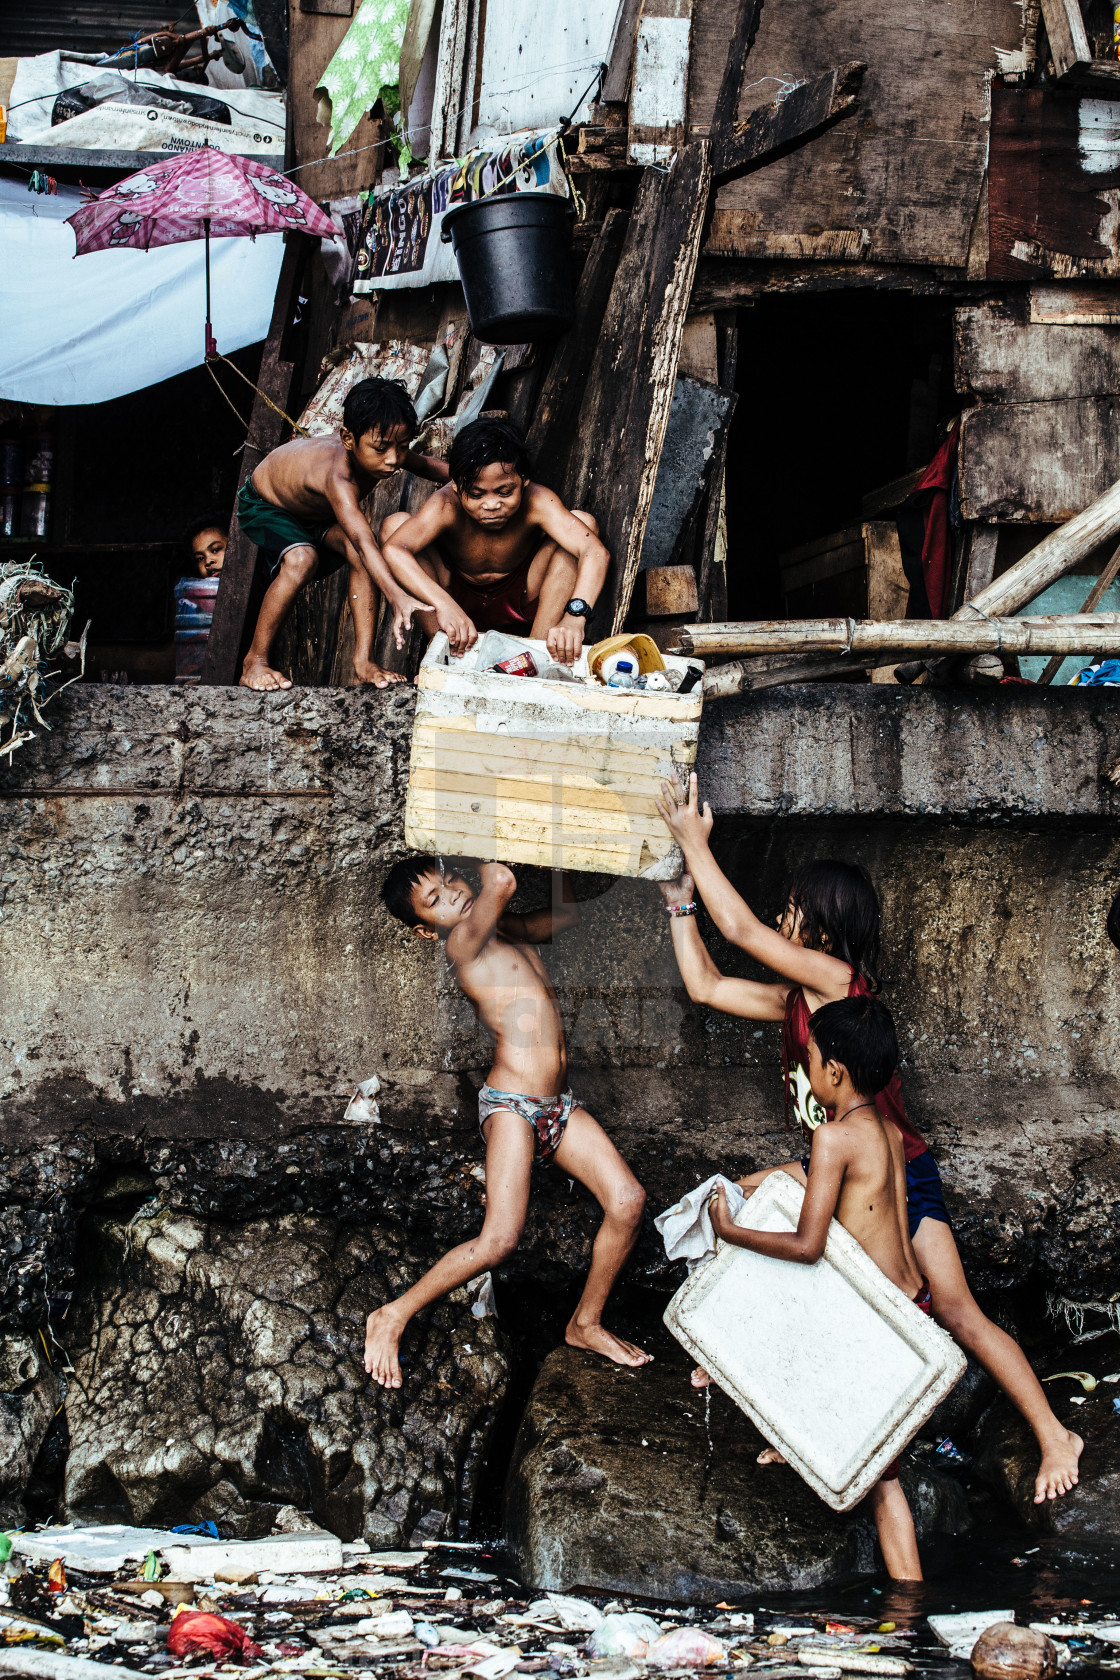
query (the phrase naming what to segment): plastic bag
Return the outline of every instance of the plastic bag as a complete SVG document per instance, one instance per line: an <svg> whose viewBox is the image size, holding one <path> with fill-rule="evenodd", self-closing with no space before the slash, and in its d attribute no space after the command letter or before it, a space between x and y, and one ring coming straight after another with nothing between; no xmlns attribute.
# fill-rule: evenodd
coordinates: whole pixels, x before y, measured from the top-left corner
<svg viewBox="0 0 1120 1680"><path fill-rule="evenodd" d="M679 1627L662 1636L647 1652L647 1661L651 1667L665 1669L700 1668L726 1662L727 1652L723 1644L699 1628Z"/></svg>
<svg viewBox="0 0 1120 1680"><path fill-rule="evenodd" d="M586 1648L586 1655L592 1659L615 1658L641 1658L647 1654L647 1650L661 1638L661 1631L657 1623L649 1616L638 1612L608 1613L593 1632Z"/></svg>
<svg viewBox="0 0 1120 1680"><path fill-rule="evenodd" d="M174 1656L183 1656L196 1651L208 1652L220 1660L227 1661L233 1658L252 1660L262 1656L261 1648L253 1642L239 1624L225 1617L213 1613L182 1611L173 1618L168 1632L167 1651Z"/></svg>

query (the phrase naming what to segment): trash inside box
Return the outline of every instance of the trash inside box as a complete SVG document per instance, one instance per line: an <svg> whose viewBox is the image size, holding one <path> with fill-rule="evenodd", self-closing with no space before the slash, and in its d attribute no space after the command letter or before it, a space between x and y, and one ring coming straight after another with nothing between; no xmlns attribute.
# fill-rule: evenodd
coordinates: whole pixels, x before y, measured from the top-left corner
<svg viewBox="0 0 1120 1680"><path fill-rule="evenodd" d="M661 780L674 770L684 779L695 763L702 699L699 684L687 693L609 687L588 677L586 655L571 669L555 665L545 644L490 631L464 657L451 656L445 635L435 635L420 669L405 818L405 842L414 850L655 879L673 878L681 867L680 854L656 808ZM533 656L537 677L491 669L527 651ZM674 679L699 663L665 656L665 665Z"/></svg>
<svg viewBox="0 0 1120 1680"><path fill-rule="evenodd" d="M951 1338L885 1277L854 1239L833 1219L823 1256L813 1265L794 1264L726 1244L694 1270L664 1312L665 1324L817 1493L834 1509L846 1512L863 1498L963 1374L966 1360ZM805 1191L781 1170L769 1176L734 1218L737 1225L767 1231L795 1231Z"/></svg>

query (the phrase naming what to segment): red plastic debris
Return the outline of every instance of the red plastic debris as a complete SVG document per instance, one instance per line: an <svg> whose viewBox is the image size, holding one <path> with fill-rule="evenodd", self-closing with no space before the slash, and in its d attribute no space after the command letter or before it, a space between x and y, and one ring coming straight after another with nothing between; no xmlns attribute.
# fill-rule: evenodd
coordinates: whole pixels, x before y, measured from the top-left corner
<svg viewBox="0 0 1120 1680"><path fill-rule="evenodd" d="M48 1590L55 1594L63 1594L67 1589L67 1581L63 1557L55 1558L50 1564L48 1571Z"/></svg>
<svg viewBox="0 0 1120 1680"><path fill-rule="evenodd" d="M240 1659L253 1661L262 1654L260 1647L253 1642L239 1624L223 1616L206 1612L183 1612L174 1617L168 1632L167 1649L172 1655L183 1656L195 1651L205 1651L222 1660Z"/></svg>

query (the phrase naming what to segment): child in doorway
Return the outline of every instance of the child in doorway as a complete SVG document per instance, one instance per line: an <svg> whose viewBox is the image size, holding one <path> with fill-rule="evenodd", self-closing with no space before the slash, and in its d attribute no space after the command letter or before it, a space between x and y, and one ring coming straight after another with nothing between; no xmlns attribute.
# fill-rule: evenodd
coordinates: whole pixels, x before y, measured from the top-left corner
<svg viewBox="0 0 1120 1680"><path fill-rule="evenodd" d="M382 688L405 679L374 664L372 654L381 590L393 612L396 643L401 647L415 609L431 609L443 629L461 636L467 620L450 602L450 612L434 605L431 579L418 564L398 564L395 575L387 566L359 503L379 482L402 469L441 484L447 480L447 463L413 453L407 444L419 425L411 400L400 382L369 378L354 385L345 399L339 435L297 439L267 454L237 495L237 518L242 531L266 556L273 578L262 603L253 641L242 668L241 685L260 690L290 688L291 681L269 665L272 645L301 588L315 575L326 576L345 564L349 566L349 593L355 633L354 670L359 682Z"/></svg>
<svg viewBox="0 0 1120 1680"><path fill-rule="evenodd" d="M733 1223L722 1184L711 1213L714 1232L725 1242L779 1259L813 1265L825 1249L830 1220L835 1217L890 1280L928 1314L931 1294L920 1272L907 1230L905 1156L900 1132L881 1118L873 1095L884 1088L898 1065L897 1041L891 1016L880 1000L864 995L829 1003L815 1011L809 1021L807 1078L815 1101L832 1114L832 1123L815 1130L807 1172L806 1191L796 1232L766 1232ZM914 1526L895 1460L869 1494L886 1571L894 1580L921 1581L922 1575ZM768 1449L759 1462L785 1462L777 1449Z"/></svg>
<svg viewBox="0 0 1120 1680"><path fill-rule="evenodd" d="M717 865L708 844L714 820L707 804L700 810L696 774L691 775L687 797L677 781L662 784L664 800L658 807L685 854L686 874L662 887L671 918L675 956L691 999L742 1018L781 1023L787 1104L795 1111L807 1142L829 1116L812 1093L808 1078L808 1023L812 1013L828 1002L878 993L879 903L867 872L845 862L823 860L804 865L794 878L776 932L760 922ZM1082 1439L1060 1425L1026 1356L1010 1336L986 1317L969 1289L952 1232L936 1162L906 1114L897 1068L874 1099L880 1114L897 1128L906 1154L909 1228L916 1256L931 1289L933 1317L984 1366L1024 1416L1038 1439L1042 1457L1035 1483L1035 1504L1067 1493L1077 1481ZM704 946L694 919L696 890L723 936L784 978L776 984L722 976ZM760 1171L741 1182L750 1191L767 1175ZM798 1177L804 1169L795 1163L785 1168ZM702 1387L707 1378L696 1372L693 1382Z"/></svg>
<svg viewBox="0 0 1120 1680"><path fill-rule="evenodd" d="M596 1352L620 1365L643 1366L650 1356L607 1330L600 1321L608 1296L638 1236L646 1194L608 1137L567 1086L567 1053L556 996L536 946L574 923L579 915L565 878L560 906L523 915L510 915L506 909L518 886L514 875L503 863L482 863L478 896L462 876L444 871L435 857L416 857L394 865L381 890L386 907L420 939L434 943L442 940L457 982L496 1041L493 1067L479 1094L479 1123L486 1146L486 1211L481 1233L450 1251L407 1292L368 1315L364 1367L381 1387L400 1387L399 1342L408 1321L424 1306L502 1261L518 1246L526 1214L533 1161L553 1162L592 1191L604 1211L585 1288L566 1330L567 1344Z"/></svg>
<svg viewBox="0 0 1120 1680"><path fill-rule="evenodd" d="M216 513L211 513L195 521L188 529L186 535L198 576L204 578L221 575L228 538L228 518Z"/></svg>
<svg viewBox="0 0 1120 1680"><path fill-rule="evenodd" d="M471 623L468 637L450 640L456 654L473 644L477 632L492 629L545 641L555 661L571 664L579 657L587 624L605 579L610 557L591 514L568 510L553 491L530 481L531 464L520 432L504 420L482 419L465 426L456 436L449 456L450 483L433 495L415 515L393 514L383 522L380 534L387 561L403 584L413 575L411 568L422 565L438 589L437 599L458 607ZM419 614L429 634L437 627L436 613Z"/></svg>

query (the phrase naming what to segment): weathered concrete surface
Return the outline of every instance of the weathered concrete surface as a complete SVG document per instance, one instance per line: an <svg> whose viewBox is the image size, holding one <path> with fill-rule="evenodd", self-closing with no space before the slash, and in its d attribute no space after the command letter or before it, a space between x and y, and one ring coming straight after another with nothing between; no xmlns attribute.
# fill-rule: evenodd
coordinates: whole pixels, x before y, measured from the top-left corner
<svg viewBox="0 0 1120 1680"><path fill-rule="evenodd" d="M565 1590L575 1586L645 1595L685 1603L735 1599L749 1593L816 1588L873 1566L874 1532L864 1511L836 1514L789 1468L756 1464L764 1439L719 1390L713 1390L707 1415L705 1397L688 1386L689 1361L667 1338L654 1364L640 1371L622 1370L565 1347L548 1357L534 1387L515 1447L506 1492L505 1533L523 1578L537 1589ZM921 1537L963 1532L970 1525L965 1497L955 1482L908 1459L902 1473Z"/></svg>
<svg viewBox="0 0 1120 1680"><path fill-rule="evenodd" d="M280 1506L295 1505L344 1538L393 1547L456 1532L471 1514L483 1452L505 1389L508 1368L495 1318L477 1318L463 1289L412 1324L402 1345L405 1378L399 1391L371 1387L360 1363L366 1314L413 1282L424 1266L393 1227L356 1228L329 1218L290 1214L266 1221L222 1225L160 1212L128 1222L108 1214L87 1223L82 1285L66 1333L76 1354L66 1413L71 1437L63 1498L67 1519L157 1525L212 1519L242 1538L270 1532Z"/></svg>
<svg viewBox="0 0 1120 1680"><path fill-rule="evenodd" d="M427 1250L482 1217L474 1095L488 1051L439 958L383 914L377 887L399 849L412 694L300 689L283 694L78 687L63 694L45 734L0 779L5 844L0 959L7 982L0 1134L0 1304L7 1323L40 1324L50 1298L70 1291L75 1216L125 1164L141 1169L166 1206L206 1218L243 1221L287 1211L397 1220ZM1120 870L1120 844L1099 770L1120 752L1120 699L1112 693L811 688L777 691L708 708L700 771L720 813L716 850L760 912L777 912L791 871L805 857L840 854L865 861L883 893L887 995L899 1020L909 1101L942 1161L970 1268L980 1284L1038 1279L1071 1294L1111 1293L1117 1260L1120 968L1102 925ZM681 992L659 896L647 883L585 878L585 917L551 954L578 1087L646 1181L653 1211L716 1166L744 1167L785 1158L775 1031L692 1007ZM545 1282L567 1281L584 1262L597 1215L584 1195L544 1172L518 1266ZM383 1128L357 1134L339 1120L353 1082L375 1070L384 1077ZM664 1272L657 1245L645 1238L638 1271ZM750 965L712 939L716 960L741 973Z"/></svg>

